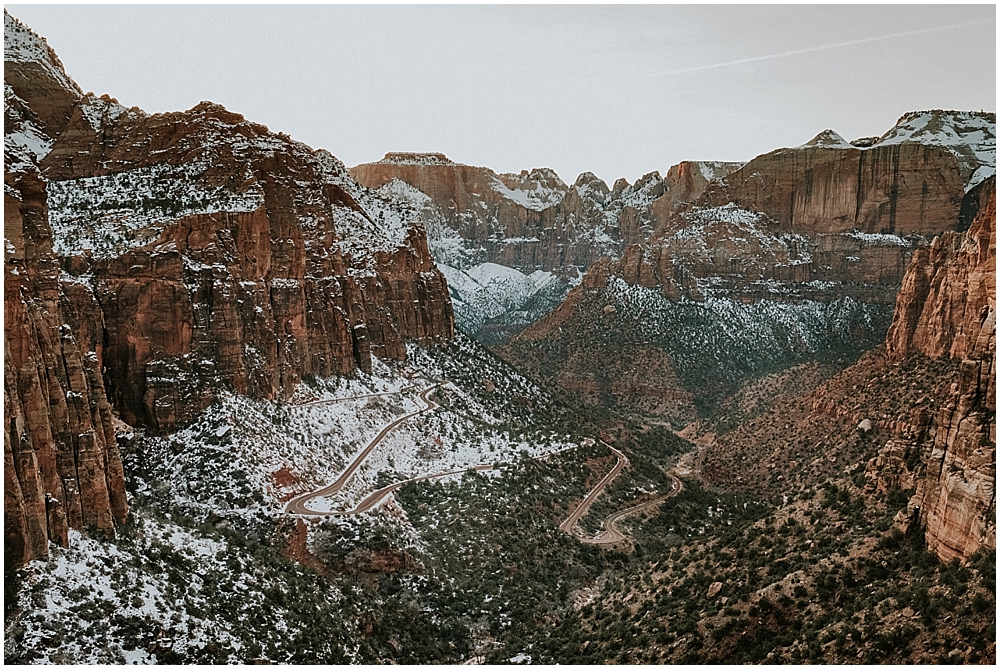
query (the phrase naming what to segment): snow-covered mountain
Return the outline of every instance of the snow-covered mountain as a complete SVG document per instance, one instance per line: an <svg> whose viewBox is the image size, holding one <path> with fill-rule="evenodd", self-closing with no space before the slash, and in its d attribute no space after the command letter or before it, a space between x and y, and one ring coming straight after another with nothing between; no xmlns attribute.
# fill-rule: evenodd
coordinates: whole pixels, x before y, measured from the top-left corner
<svg viewBox="0 0 1000 669"><path fill-rule="evenodd" d="M995 168L995 114L933 111L907 114L884 137L848 142L833 130L825 130L805 144L764 154L714 180L692 204L670 210L647 241L625 247L618 257L595 263L561 306L504 344L503 356L530 366L542 378L553 379L585 402L668 417L681 424L691 419L692 396L705 409L748 376L831 350L862 350L883 340L903 277L914 253L941 233L965 229L981 207L985 175ZM639 310L629 306L641 297Z"/></svg>
<svg viewBox="0 0 1000 669"><path fill-rule="evenodd" d="M498 174L486 168L456 164L440 154L388 153L382 160L353 167L350 172L357 179L386 197L398 197L420 210L431 250L450 283L459 325L487 342L504 338L554 308L591 264L602 257L617 258L628 244L646 241L672 212L700 195L710 180L737 168L740 164L719 162L690 162L671 168L666 178L653 171L631 184L621 178L611 187L590 172L581 174L570 187L553 170L543 168ZM471 281L462 275L491 266L503 266L519 274L506 273L503 280Z"/></svg>

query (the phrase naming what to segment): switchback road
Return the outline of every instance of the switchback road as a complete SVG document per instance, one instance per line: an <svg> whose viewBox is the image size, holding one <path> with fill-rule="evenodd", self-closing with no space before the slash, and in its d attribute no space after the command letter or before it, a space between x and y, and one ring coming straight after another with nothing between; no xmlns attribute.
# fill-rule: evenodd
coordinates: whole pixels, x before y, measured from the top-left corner
<svg viewBox="0 0 1000 669"><path fill-rule="evenodd" d="M620 472L629 462L627 458L623 453L608 445L609 449L618 457L618 461L609 473L603 478L598 483L570 515L560 524L559 529L572 534L572 529L579 520L586 514L590 507L599 495L604 489Z"/></svg>
<svg viewBox="0 0 1000 669"><path fill-rule="evenodd" d="M308 502L314 499L333 495L340 491L357 469L385 436L402 423L419 414L438 408L437 404L429 399L429 395L437 388L438 383L422 391L419 397L426 407L402 416L383 428L355 458L343 473L332 483L315 491L301 495L289 501L285 509L286 513L303 515L320 516L335 515L330 512L312 510L306 506Z"/></svg>
<svg viewBox="0 0 1000 669"><path fill-rule="evenodd" d="M581 542L595 544L611 544L622 540L626 537L617 529L617 522L623 518L657 505L666 499L676 496L683 488L683 484L676 476L670 475L672 482L671 490L667 494L614 513L606 518L601 524L602 532L594 538L582 538Z"/></svg>
<svg viewBox="0 0 1000 669"><path fill-rule="evenodd" d="M407 420L439 406L428 397L440 384L436 384L422 391L419 398L426 405L422 409L403 415L382 429L365 447L337 479L325 487L299 496L289 501L285 509L286 513L313 516L339 516L365 513L407 483L434 479L461 473L468 470L485 471L493 469L494 464L486 464L412 478L385 486L370 493L353 509L340 512L312 510L306 506L313 499L331 496L339 492L376 446L394 429ZM617 512L607 517L602 523L602 531L596 538L580 538L583 543L608 544L618 542L625 538L616 525L618 520L655 505L679 493L683 487L679 479L671 475L673 484L670 492L663 496ZM565 520L559 525L559 529L571 534L574 526L588 511L596 499L629 463L628 459L620 450L607 446L618 458L615 465L597 484ZM402 393L415 387L411 386L398 390L350 397L311 401L297 406L315 405ZM555 454L551 453L540 457L540 460ZM590 438L583 443L594 443Z"/></svg>

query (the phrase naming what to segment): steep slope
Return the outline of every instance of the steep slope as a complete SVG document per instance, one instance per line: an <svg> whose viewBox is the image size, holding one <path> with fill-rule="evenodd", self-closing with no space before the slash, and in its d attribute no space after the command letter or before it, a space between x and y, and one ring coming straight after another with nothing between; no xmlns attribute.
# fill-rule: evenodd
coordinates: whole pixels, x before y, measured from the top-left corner
<svg viewBox="0 0 1000 669"><path fill-rule="evenodd" d="M665 178L653 171L632 184L621 178L611 188L592 173L581 174L572 186L567 186L551 169L536 169L515 174L498 174L489 169L454 163L441 154L389 153L379 162L358 165L350 170L351 175L366 186L408 202L419 209L426 226L431 250L443 271L459 280L450 282L460 326L484 341L497 341L522 328L557 306L591 264L603 257L617 257L627 245L646 241L672 212L701 195L710 180L737 168L741 164L717 162L688 162L672 167ZM515 284L535 286L535 290L510 290L509 281L491 285L466 281L460 274L492 273L495 265L517 270L524 278L510 277ZM535 272L550 273L543 282Z"/></svg>
<svg viewBox="0 0 1000 669"><path fill-rule="evenodd" d="M371 368L372 356L402 360L408 340L428 342L454 335L453 316L445 280L434 266L417 213L405 204L384 199L353 182L340 161L208 102L185 112L150 115L105 96L82 95L43 40L5 13L5 216L6 354L5 405L25 420L7 423L8 482L16 468L24 511L10 504L8 534L32 537L19 560L43 555L45 512L42 501L47 493L63 507L71 527L109 527L126 514L111 415L155 433L167 433L191 420L223 391L279 400L290 398L302 376L342 374ZM39 461L42 485L33 484L34 460L58 451L62 469ZM81 502L67 500L73 486L79 486ZM60 528L59 513L53 509L49 524ZM65 527L48 535L65 542Z"/></svg>
<svg viewBox="0 0 1000 669"><path fill-rule="evenodd" d="M95 288L109 323L108 358L117 362L110 375L112 393L130 418L165 429L207 404L210 388L225 384L240 392L269 397L287 395L303 374L349 373L356 365L369 366L369 355L403 358L405 338L429 339L452 334L452 316L443 278L434 268L420 226L407 206L384 200L353 183L336 157L274 134L216 105L202 103L188 112L149 116L122 112L115 124L101 128L101 145L94 147L97 129L89 125L87 114L102 101L85 98L71 124L43 161L43 169L54 182L51 209L61 253L73 257L71 273L95 276ZM208 358L214 367L197 369Z"/></svg>
<svg viewBox="0 0 1000 669"><path fill-rule="evenodd" d="M4 451L4 544L5 564L14 568L32 559L47 558L49 540L66 547L68 528L94 527L108 532L125 520L128 512L121 459L117 448L112 414L103 383L102 318L91 293L77 284L64 281L52 250L53 241L47 218L46 183L36 168L37 157L45 152L79 93L46 43L5 13L5 126L4 225L5 247L4 280Z"/></svg>

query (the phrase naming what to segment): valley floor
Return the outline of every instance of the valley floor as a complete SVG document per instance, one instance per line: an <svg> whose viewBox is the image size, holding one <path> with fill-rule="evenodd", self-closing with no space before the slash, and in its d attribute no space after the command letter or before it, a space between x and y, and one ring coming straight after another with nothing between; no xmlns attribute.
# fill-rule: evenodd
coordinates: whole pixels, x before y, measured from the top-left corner
<svg viewBox="0 0 1000 669"><path fill-rule="evenodd" d="M831 461L778 478L747 430L800 394L779 392L804 377L782 374L748 383L738 395L743 417L702 423L697 446L665 428L622 419L613 426L593 424L469 339L435 349L410 348L409 362L346 379L308 379L293 404L280 405L232 396L210 408L190 427L166 439L128 432L121 435L133 513L114 539L74 531L69 549L52 548L52 559L6 575L5 661L9 663L247 663L259 660L287 663L780 663L992 662L995 658L995 553L978 554L966 565L938 563L915 533L904 537L892 520L909 498L904 490L873 491L864 469L879 436L830 446ZM744 451L719 451L736 434L747 443ZM788 474L793 452L769 461Z"/></svg>

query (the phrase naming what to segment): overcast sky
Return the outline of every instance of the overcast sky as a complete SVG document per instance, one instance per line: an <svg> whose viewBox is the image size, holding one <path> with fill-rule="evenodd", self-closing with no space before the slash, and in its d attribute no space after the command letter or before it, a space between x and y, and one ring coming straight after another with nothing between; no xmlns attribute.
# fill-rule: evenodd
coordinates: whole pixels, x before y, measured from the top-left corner
<svg viewBox="0 0 1000 669"><path fill-rule="evenodd" d="M931 108L996 110L996 5L884 6L585 6L216 6L22 5L6 3L8 10L48 40L80 87L153 112L186 109L208 99L313 146L328 149L350 166L379 159L386 151L439 151L460 162L511 171L547 165L570 184L581 171L592 171L609 182L622 175L630 180L687 159L745 160L778 147L800 145L827 127L850 139L884 133L906 111Z"/></svg>

